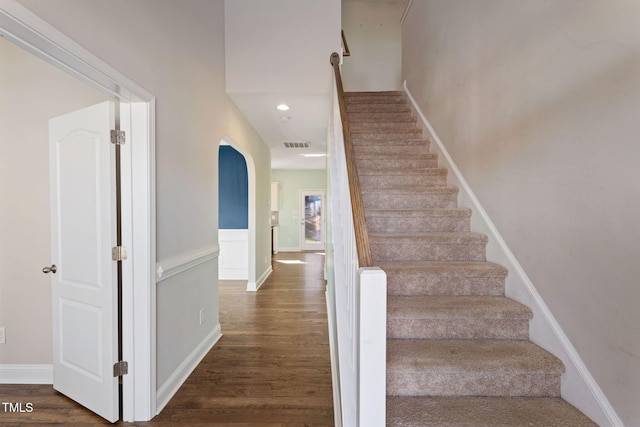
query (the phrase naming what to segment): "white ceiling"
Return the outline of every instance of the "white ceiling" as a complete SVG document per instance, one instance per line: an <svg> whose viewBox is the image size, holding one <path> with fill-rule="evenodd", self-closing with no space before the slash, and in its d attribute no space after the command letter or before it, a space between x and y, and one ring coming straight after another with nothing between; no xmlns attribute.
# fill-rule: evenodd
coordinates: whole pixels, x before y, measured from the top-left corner
<svg viewBox="0 0 640 427"><path fill-rule="evenodd" d="M329 94L229 94L238 107L271 149L272 169L323 169L325 165L325 158L304 158L301 154L319 154L326 153L326 142L329 113ZM305 149L295 148L284 148L283 141L304 141L309 142L310 147ZM280 111L275 108L279 103L285 103L292 108L287 111Z"/></svg>
<svg viewBox="0 0 640 427"><path fill-rule="evenodd" d="M342 2L360 2L384 4L407 4L408 0L286 0L226 0L225 5L225 41L226 85L228 94L265 142L271 149L272 169L324 169L327 159L320 157L305 157L300 154L325 154L333 76L329 60L331 53L341 49L340 31ZM283 148L284 141L308 141L310 148ZM283 102L291 107L290 111L282 112L274 107Z"/></svg>
<svg viewBox="0 0 640 427"><path fill-rule="evenodd" d="M332 70L329 59L332 52L340 49L341 4L340 0L251 0L227 0L225 4L225 53L227 93L271 149L272 169L324 169L326 158L308 158L300 155L326 153L326 144L332 85ZM308 141L311 145L308 149L283 148L283 141ZM277 104L289 104L290 110L283 112L276 109Z"/></svg>

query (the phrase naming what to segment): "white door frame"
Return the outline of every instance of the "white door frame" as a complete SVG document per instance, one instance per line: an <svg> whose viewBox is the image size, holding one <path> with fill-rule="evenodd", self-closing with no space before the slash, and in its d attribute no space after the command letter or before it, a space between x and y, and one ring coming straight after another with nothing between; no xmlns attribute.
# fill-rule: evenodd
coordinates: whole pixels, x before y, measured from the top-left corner
<svg viewBox="0 0 640 427"><path fill-rule="evenodd" d="M0 0L0 36L120 101L121 105L121 128L127 132L127 142L122 149L122 219L123 245L128 248L128 262L123 262L123 324L133 326L123 328L123 356L129 363L129 374L123 377L123 421L146 421L156 415L156 321L155 304L156 298L155 275L155 97L83 48L14 0Z"/></svg>
<svg viewBox="0 0 640 427"><path fill-rule="evenodd" d="M300 218L299 233L299 242L300 250L312 250L316 249L321 250L325 250L326 244L326 225L325 221L326 205L326 191L323 189L300 189L299 192ZM321 195L322 199L321 210L322 208L321 227L321 243L317 245L306 244L305 231L305 208L304 197L307 195Z"/></svg>

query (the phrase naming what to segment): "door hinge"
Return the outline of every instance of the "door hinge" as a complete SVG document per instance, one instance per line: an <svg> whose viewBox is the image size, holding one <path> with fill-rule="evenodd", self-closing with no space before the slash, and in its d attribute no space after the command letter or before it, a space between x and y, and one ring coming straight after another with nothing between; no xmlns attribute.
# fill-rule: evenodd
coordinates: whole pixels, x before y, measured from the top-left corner
<svg viewBox="0 0 640 427"><path fill-rule="evenodd" d="M122 246L117 246L112 248L112 260L115 261L122 261L127 259L127 252L126 247Z"/></svg>
<svg viewBox="0 0 640 427"><path fill-rule="evenodd" d="M126 140L125 133L125 131L119 130L111 130L110 133L111 137L111 141L113 144L120 145L124 145Z"/></svg>
<svg viewBox="0 0 640 427"><path fill-rule="evenodd" d="M120 377L128 374L128 362L124 361L120 361L116 363L115 363L113 367L113 376L116 377Z"/></svg>

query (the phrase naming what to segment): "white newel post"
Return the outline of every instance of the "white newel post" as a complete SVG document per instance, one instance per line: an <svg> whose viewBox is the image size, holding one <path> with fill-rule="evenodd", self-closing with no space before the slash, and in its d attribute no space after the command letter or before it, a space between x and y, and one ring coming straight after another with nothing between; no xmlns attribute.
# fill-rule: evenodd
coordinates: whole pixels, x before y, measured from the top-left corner
<svg viewBox="0 0 640 427"><path fill-rule="evenodd" d="M360 308L359 322L360 326L359 343L359 422L360 427L384 427L386 423L386 323L387 297L387 278L385 272L379 268L359 268Z"/></svg>

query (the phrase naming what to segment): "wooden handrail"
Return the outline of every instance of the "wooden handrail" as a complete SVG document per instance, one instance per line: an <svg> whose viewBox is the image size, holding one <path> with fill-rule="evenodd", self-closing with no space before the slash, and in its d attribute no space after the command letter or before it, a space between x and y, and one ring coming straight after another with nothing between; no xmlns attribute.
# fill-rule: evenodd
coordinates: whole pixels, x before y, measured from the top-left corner
<svg viewBox="0 0 640 427"><path fill-rule="evenodd" d="M334 52L331 56L330 61L333 67L337 89L343 132L348 181L350 189L350 195L355 234L359 265L361 267L370 267L373 265L364 211L364 207L357 169L349 122L347 114L346 100L343 87L340 69L340 55Z"/></svg>
<svg viewBox="0 0 640 427"><path fill-rule="evenodd" d="M343 30L341 30L341 34L343 47L344 49L343 56L350 56L350 51L347 42L345 34Z"/></svg>

